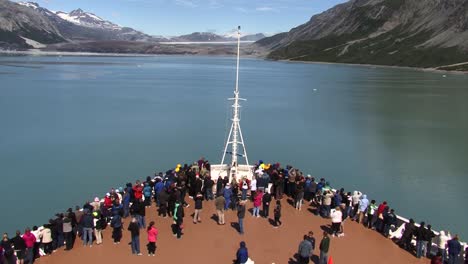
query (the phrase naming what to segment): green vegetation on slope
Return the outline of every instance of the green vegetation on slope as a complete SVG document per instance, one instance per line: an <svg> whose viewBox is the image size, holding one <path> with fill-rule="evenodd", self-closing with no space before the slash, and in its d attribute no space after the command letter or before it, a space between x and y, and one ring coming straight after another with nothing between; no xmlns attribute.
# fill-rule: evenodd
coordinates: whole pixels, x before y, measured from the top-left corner
<svg viewBox="0 0 468 264"><path fill-rule="evenodd" d="M286 47L274 51L269 54L269 59L284 59L308 61L315 61L366 64L386 65L420 67L433 67L461 62L468 61L468 54L456 48L425 47L419 46L427 40L432 33L428 31L415 34L409 34L405 32L399 27L391 31L374 38L370 38L347 45L347 41L359 39L354 34L350 35L332 36L316 40L304 41L296 41Z"/></svg>

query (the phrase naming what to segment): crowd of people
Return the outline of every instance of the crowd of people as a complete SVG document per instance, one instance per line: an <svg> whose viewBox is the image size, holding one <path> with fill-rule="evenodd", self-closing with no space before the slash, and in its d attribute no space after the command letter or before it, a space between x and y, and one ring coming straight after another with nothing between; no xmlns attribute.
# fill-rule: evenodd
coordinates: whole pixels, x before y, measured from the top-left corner
<svg viewBox="0 0 468 264"><path fill-rule="evenodd" d="M142 255L140 244L140 230L147 232L147 256L155 256L157 245L158 230L153 221L146 225L146 210L155 202L159 217L171 217L173 221L171 227L173 235L179 240L183 237L185 209L190 206L186 199L194 199L194 209L193 224L201 223L204 203L214 200L218 225L225 225L225 210L236 211L238 223L237 227L239 234L244 234L244 219L248 211L246 207L249 202L253 205L252 217L270 218L270 206L273 210L273 228L279 228L284 224L281 220L282 203L284 197L299 212L305 204L314 209L315 215L331 219L330 230L325 230L319 246L320 253L319 264L327 264L331 237L345 236L344 223L348 220L362 224L366 228L373 229L387 237L396 229L398 220L395 211L384 201L377 205L375 200L369 201L366 195L356 191L347 193L343 188L336 190L324 179L316 180L312 177L289 165L284 168L279 163L267 164L260 160L256 165L254 176L250 179L244 176L237 180L227 177L211 178L209 162L202 158L189 166L180 164L164 173L160 172L142 182L127 183L125 187L113 188L101 199L97 197L91 202L86 202L82 207L70 208L64 213L58 213L43 226L25 230L23 235L19 230L12 239L5 233L0 244L0 264L32 263L42 255L49 255L61 248L71 251L78 237L84 247L103 244L102 231L110 226L113 243L117 244L121 242L125 218L131 219L126 229L130 233L132 254ZM403 248L414 253L417 258L425 256L432 258L432 263L456 263L463 249L456 235L452 238L442 230L438 236L438 252L434 255L430 249L435 236L430 226L423 222L417 227L412 219L405 226L401 237L396 242ZM297 255L298 263L309 263L315 247L315 239L311 230L300 243ZM246 263L249 259L246 243L241 241L235 263ZM416 239L416 247L410 242Z"/></svg>

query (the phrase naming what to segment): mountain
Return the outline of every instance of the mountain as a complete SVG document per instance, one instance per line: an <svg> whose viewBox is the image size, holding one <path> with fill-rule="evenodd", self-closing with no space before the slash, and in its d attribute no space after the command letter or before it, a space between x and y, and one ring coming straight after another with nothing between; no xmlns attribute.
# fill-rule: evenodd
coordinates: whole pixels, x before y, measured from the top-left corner
<svg viewBox="0 0 468 264"><path fill-rule="evenodd" d="M0 47L16 49L29 48L36 45L47 44L74 41L147 41L151 42L159 40L134 29L117 25L109 21L103 19L92 13L77 9L67 13L61 11L53 12L32 2L22 2L16 3L6 0L0 0Z"/></svg>
<svg viewBox="0 0 468 264"><path fill-rule="evenodd" d="M257 41L262 39L266 37L263 33L258 33L256 34L246 35L241 37L241 40L244 41Z"/></svg>
<svg viewBox="0 0 468 264"><path fill-rule="evenodd" d="M207 32L196 32L189 34L171 38L171 41L178 42L214 42L229 41L233 41L234 39L224 37L213 33Z"/></svg>
<svg viewBox="0 0 468 264"><path fill-rule="evenodd" d="M234 42L237 41L237 32L233 33L228 33L223 35L219 35L214 33L208 32L195 32L190 34L173 37L169 40L176 42L226 42L230 41ZM264 33L254 34L241 36L241 41L257 41L265 37Z"/></svg>
<svg viewBox="0 0 468 264"><path fill-rule="evenodd" d="M37 6L32 4L29 6L24 6L5 0L0 0L0 47L12 49L20 49L30 47L31 40L44 44L55 43L65 41L65 38L55 24L46 17L41 15L37 15Z"/></svg>
<svg viewBox="0 0 468 264"><path fill-rule="evenodd" d="M260 48L268 49L269 53L267 57L271 59L285 59L292 60L391 65L423 67L432 67L468 61L468 0L351 0L336 6L320 14L313 16L308 22L286 32L262 39L254 44Z"/></svg>

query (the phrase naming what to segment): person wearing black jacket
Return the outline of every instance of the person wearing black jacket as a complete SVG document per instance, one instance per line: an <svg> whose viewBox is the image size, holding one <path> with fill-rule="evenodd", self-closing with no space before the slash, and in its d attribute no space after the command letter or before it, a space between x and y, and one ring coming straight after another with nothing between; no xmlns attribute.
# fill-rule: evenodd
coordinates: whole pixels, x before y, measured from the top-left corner
<svg viewBox="0 0 468 264"><path fill-rule="evenodd" d="M111 221L111 226L113 229L112 237L114 240L114 244L119 244L122 237L122 225L123 225L121 216L117 213L115 213Z"/></svg>
<svg viewBox="0 0 468 264"><path fill-rule="evenodd" d="M194 224L198 223L196 222L201 223L201 219L200 214L202 210L203 202L203 195L200 193L198 193L195 197L195 209L194 213L193 222Z"/></svg>
<svg viewBox="0 0 468 264"><path fill-rule="evenodd" d="M435 236L434 232L431 229L431 225L427 225L427 229L425 229L424 239L426 243L426 245L425 249L426 249L423 253L423 255L427 256L429 259L431 256L432 240Z"/></svg>
<svg viewBox="0 0 468 264"><path fill-rule="evenodd" d="M239 232L240 234L244 234L244 229L243 222L245 215L246 208L245 207L245 200L241 200L243 201L239 201L239 203L237 207L237 212L239 228Z"/></svg>
<svg viewBox="0 0 468 264"><path fill-rule="evenodd" d="M139 200L135 200L130 209L131 214L137 219L138 226L141 228L145 228L145 217L146 211L145 205L142 199L137 199Z"/></svg>
<svg viewBox="0 0 468 264"><path fill-rule="evenodd" d="M262 198L263 210L263 216L264 218L268 218L269 216L269 209L270 203L272 199L270 194L267 190L263 196Z"/></svg>
<svg viewBox="0 0 468 264"><path fill-rule="evenodd" d="M212 200L214 199L213 194L213 190L214 182L211 178L210 176L206 176L204 182L204 187L205 199L208 200Z"/></svg>
<svg viewBox="0 0 468 264"><path fill-rule="evenodd" d="M414 234L416 230L416 228L414 224L414 220L410 218L409 223L406 223L405 226L402 236L400 240L400 246L406 250L411 251L411 242Z"/></svg>
<svg viewBox="0 0 468 264"><path fill-rule="evenodd" d="M15 253L16 251L16 256L19 261L19 263L23 263L25 257L26 245L24 240L21 236L21 233L18 229L16 232L16 236L10 240L14 248Z"/></svg>
<svg viewBox="0 0 468 264"><path fill-rule="evenodd" d="M425 222L421 222L420 227L415 230L416 244L416 256L417 258L421 258L423 255L423 253L425 245L425 232L426 234L425 227Z"/></svg>
<svg viewBox="0 0 468 264"><path fill-rule="evenodd" d="M142 255L140 251L140 243L139 238L140 232L140 228L137 222L138 222L136 218L134 217L128 227L129 232L130 230L131 236L131 242L132 254L141 255Z"/></svg>
<svg viewBox="0 0 468 264"><path fill-rule="evenodd" d="M172 226L172 230L174 235L177 236L177 239L180 239L182 234L183 223L183 219L185 215L184 212L184 208L178 200L175 205L174 213L173 216L173 220L174 222Z"/></svg>
<svg viewBox="0 0 468 264"><path fill-rule="evenodd" d="M160 204L158 214L158 216L162 216L161 215L165 218L167 217L167 206L169 195L166 188L164 188L158 195L160 196L158 197Z"/></svg>
<svg viewBox="0 0 468 264"><path fill-rule="evenodd" d="M83 241L83 245L87 247L88 243L91 248L93 240L93 235L92 235L94 227L94 221L93 217L89 211L88 210L84 210L85 214L82 217L80 223L83 229L83 238L82 236Z"/></svg>
<svg viewBox="0 0 468 264"><path fill-rule="evenodd" d="M8 237L8 234L4 232L2 240L0 243L0 246L3 248L4 252L3 254L6 262L4 263L7 264L16 264L16 260L14 256L14 251L12 246L13 246L11 241Z"/></svg>
<svg viewBox="0 0 468 264"><path fill-rule="evenodd" d="M387 213L384 217L384 236L387 237L389 236L389 232L392 225L395 226L397 223L397 218L395 212L394 214L394 209L391 209L389 213Z"/></svg>

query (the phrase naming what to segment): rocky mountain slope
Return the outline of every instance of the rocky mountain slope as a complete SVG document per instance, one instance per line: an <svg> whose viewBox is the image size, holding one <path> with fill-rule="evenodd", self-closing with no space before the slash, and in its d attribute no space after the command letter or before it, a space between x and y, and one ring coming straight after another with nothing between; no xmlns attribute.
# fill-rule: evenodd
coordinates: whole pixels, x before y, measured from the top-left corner
<svg viewBox="0 0 468 264"><path fill-rule="evenodd" d="M426 67L432 67L468 61L468 0L351 0L336 6L320 14L314 16L306 23L295 28L290 31L259 40L256 44L259 48L269 49L268 58L275 59L356 63Z"/></svg>
<svg viewBox="0 0 468 264"><path fill-rule="evenodd" d="M55 24L45 16L37 15L36 9L27 6L23 6L6 0L0 0L0 47L6 47L15 49L29 47L27 43L28 39L47 44L61 42L65 40L65 38Z"/></svg>
<svg viewBox="0 0 468 264"><path fill-rule="evenodd" d="M128 27L122 27L111 22L105 20L91 13L78 9L69 13L61 12L53 12L32 2L24 2L16 3L5 0L0 0L0 47L13 49L30 48L30 43L35 42L42 44L47 44L64 42L89 41L156 41L160 40Z"/></svg>

